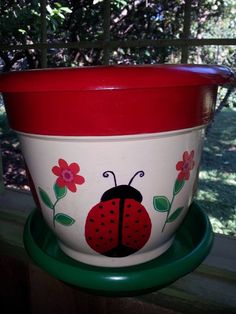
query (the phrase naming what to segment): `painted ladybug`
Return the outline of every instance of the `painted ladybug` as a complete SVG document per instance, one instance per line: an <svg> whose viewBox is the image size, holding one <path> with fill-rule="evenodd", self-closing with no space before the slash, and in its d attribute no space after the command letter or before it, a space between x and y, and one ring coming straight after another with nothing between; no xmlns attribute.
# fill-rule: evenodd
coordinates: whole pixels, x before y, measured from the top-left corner
<svg viewBox="0 0 236 314"><path fill-rule="evenodd" d="M100 203L99 203L92 208L88 214L85 226L85 237L88 244L95 251L106 256L113 257L124 257L134 253L141 249L147 242L150 236L152 227L150 218L144 206L141 204L142 200L142 196L140 192L131 186L133 179L138 175L143 178L145 172L141 171L136 172L127 185L121 185L117 186L116 178L114 172L110 171L104 171L103 176L108 178L111 173L114 179L115 187L108 190L102 195Z"/></svg>

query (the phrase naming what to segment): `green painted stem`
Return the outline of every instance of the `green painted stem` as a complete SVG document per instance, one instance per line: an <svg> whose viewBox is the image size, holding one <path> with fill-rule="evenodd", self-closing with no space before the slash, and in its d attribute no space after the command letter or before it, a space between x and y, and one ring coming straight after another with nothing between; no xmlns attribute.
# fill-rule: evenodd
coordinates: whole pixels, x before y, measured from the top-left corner
<svg viewBox="0 0 236 314"><path fill-rule="evenodd" d="M55 207L60 199L57 199L53 206L52 211L53 209L53 226L55 229Z"/></svg>
<svg viewBox="0 0 236 314"><path fill-rule="evenodd" d="M170 207L167 213L166 219L164 225L162 229L162 233L163 232L167 223L167 221L169 217L172 206L175 196L174 192L172 198L172 199L170 203Z"/></svg>

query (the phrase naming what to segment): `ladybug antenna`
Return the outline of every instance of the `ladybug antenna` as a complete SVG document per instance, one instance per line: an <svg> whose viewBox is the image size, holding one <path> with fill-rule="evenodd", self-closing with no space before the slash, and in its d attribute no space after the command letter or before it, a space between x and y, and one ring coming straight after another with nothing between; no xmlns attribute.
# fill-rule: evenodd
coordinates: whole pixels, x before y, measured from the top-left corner
<svg viewBox="0 0 236 314"><path fill-rule="evenodd" d="M136 172L129 182L128 185L129 186L130 186L135 177L139 174L140 177L143 177L145 173L143 173L145 172L141 170L141 171Z"/></svg>
<svg viewBox="0 0 236 314"><path fill-rule="evenodd" d="M106 171L103 173L103 177L107 177L105 178L109 177L109 174L112 174L114 180L115 186L116 188L117 184L116 177L113 171Z"/></svg>

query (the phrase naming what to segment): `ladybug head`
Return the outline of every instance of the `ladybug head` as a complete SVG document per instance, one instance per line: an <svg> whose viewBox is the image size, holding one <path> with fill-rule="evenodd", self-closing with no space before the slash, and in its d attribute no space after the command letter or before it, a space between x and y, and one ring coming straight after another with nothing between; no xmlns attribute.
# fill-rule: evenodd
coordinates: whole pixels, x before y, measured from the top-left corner
<svg viewBox="0 0 236 314"><path fill-rule="evenodd" d="M105 201L110 200L115 198L124 199L133 199L141 203L142 201L142 196L140 192L133 187L132 188L131 184L136 176L138 175L141 177L145 176L144 175L144 171L140 171L136 172L130 180L128 184L129 185L121 185L117 186L116 176L115 175L113 171L104 171L103 176L107 178L111 174L113 177L115 185L116 186L106 191L102 196L101 201Z"/></svg>

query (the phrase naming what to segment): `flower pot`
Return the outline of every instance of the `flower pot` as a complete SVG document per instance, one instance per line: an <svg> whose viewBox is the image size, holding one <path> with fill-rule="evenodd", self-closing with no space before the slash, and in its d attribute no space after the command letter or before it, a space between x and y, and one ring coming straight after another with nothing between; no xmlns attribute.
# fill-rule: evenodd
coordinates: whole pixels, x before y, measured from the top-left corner
<svg viewBox="0 0 236 314"><path fill-rule="evenodd" d="M10 125L18 133L31 182L31 188L45 221L57 236L59 245L63 252L77 260L91 265L111 267L131 266L149 261L164 253L172 244L177 230L183 221L187 213L196 189L205 128L212 119L217 91L217 86L234 81L234 75L228 68L217 66L162 65L158 66L126 66L36 70L3 74L0 79L0 89L3 93Z"/></svg>

